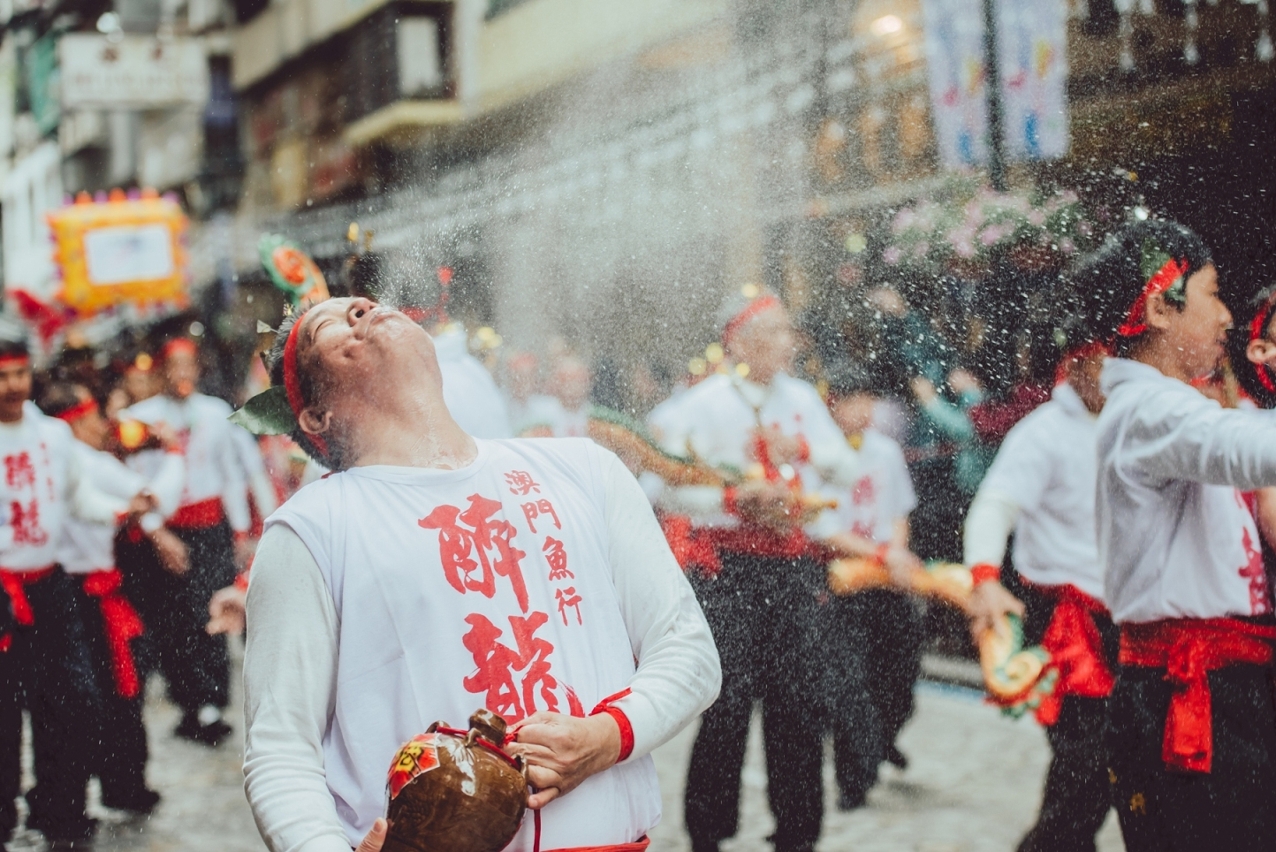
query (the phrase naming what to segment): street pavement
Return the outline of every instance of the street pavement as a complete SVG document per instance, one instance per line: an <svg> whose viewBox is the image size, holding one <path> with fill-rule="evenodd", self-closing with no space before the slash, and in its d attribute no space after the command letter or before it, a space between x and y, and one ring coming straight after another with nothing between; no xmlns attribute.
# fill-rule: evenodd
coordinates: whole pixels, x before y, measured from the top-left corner
<svg viewBox="0 0 1276 852"><path fill-rule="evenodd" d="M884 767L881 782L870 794L868 807L847 814L836 811L831 763L826 761L826 820L819 852L874 852L1009 852L1034 820L1048 756L1045 737L1034 721L1005 719L970 690L923 683L918 686L918 712L901 736L900 747L911 759L907 772ZM93 805L92 811L103 821L95 848L99 852L262 852L263 847L244 798L241 773L242 717L237 698L229 719L236 729L234 738L215 751L174 738L171 734L179 713L164 700L161 683L151 682L146 710L152 753L149 781L165 798L150 820L129 820ZM652 835L653 851L688 852L690 846L682 827L681 796L690 746L694 737L694 725L654 754L664 795L664 820ZM764 840L774 827L765 800L766 780L759 727L755 719L746 763L740 833L722 846L725 852L762 852L771 848ZM1100 835L1099 852L1116 852L1123 849L1113 815ZM11 852L44 852L37 834L21 834L6 848Z"/></svg>

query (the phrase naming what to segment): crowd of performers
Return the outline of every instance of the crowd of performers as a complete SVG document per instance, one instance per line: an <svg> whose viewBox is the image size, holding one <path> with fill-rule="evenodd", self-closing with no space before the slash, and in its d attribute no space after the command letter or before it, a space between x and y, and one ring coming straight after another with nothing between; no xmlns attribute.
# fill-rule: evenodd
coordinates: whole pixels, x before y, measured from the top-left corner
<svg viewBox="0 0 1276 852"><path fill-rule="evenodd" d="M428 328L359 296L306 305L283 324L265 361L287 421L260 441L228 420L230 405L200 393L197 342L181 334L158 339L116 371L53 366L35 378L25 344L0 341L0 448L5 462L0 659L0 835L16 827L23 710L30 714L37 785L26 792L27 824L56 841L91 837L85 783L98 776L104 806L148 814L160 799L146 784L141 702L147 675L159 673L183 715L175 735L215 747L225 739L230 667L224 633L246 629L247 796L271 850L378 850L384 838L385 768L396 747L436 719L462 720L481 703L513 725L509 749L528 760L536 818L510 849L641 849L661 801L649 754L699 715L685 792L685 823L695 852L715 850L737 831L749 720L760 705L776 850L812 851L823 824L825 740L832 739L839 809L863 807L883 763L907 766L896 740L911 714L926 628L916 580L937 548L910 543L911 527L944 514L923 456L906 454L881 370L848 361L829 365L820 388L794 374L800 340L784 303L765 289L746 285L720 307L717 369L685 380L638 425L592 406L589 363L563 347L546 368L529 352L510 355L493 374L469 353L465 331L432 311ZM1016 399L993 417L1001 443L965 498L961 557L974 584L964 611L976 638L1019 616L1026 641L1050 653L1050 687L1032 703L1053 751L1038 818L1020 850L1086 850L1113 807L1129 850L1268 849L1276 842L1275 620L1266 554L1276 531L1276 381L1276 291L1256 294L1252 314L1233 330L1208 247L1186 227L1152 219L1124 227L1067 273L1052 306L1054 388ZM974 380L960 372L911 381L916 413L952 436L969 429ZM854 559L885 577L878 588L831 594L829 563ZM1230 333L1239 388L1219 377Z"/></svg>
<svg viewBox="0 0 1276 852"><path fill-rule="evenodd" d="M36 376L27 344L17 339L0 342L0 448L4 464L4 519L0 578L5 594L0 660L3 753L0 830L6 837L17 826L23 710L30 714L36 786L26 792L26 825L58 843L92 838L96 824L84 812L89 776L98 776L104 806L140 814L150 813L161 799L146 783L147 741L141 707L147 675L162 673L172 701L183 711L175 735L214 747L231 732L221 716L230 699L230 667L225 637L208 632L209 606L215 592L234 583L249 554L252 521L275 510L278 500L254 437L227 421L232 409L225 401L200 394L197 345L188 337L172 337L114 370L97 371L74 359L62 360Z"/></svg>

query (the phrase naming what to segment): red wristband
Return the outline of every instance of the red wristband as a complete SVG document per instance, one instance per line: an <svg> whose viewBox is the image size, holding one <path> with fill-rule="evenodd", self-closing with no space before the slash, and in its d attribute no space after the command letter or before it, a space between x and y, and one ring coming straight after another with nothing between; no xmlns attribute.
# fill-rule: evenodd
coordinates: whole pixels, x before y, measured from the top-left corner
<svg viewBox="0 0 1276 852"><path fill-rule="evenodd" d="M979 563L974 565L970 568L973 586L978 586L986 582L1000 581L1000 567L987 563Z"/></svg>
<svg viewBox="0 0 1276 852"><path fill-rule="evenodd" d="M891 543L883 543L876 548L871 558L873 561L879 565L884 565L888 554L892 547Z"/></svg>
<svg viewBox="0 0 1276 852"><path fill-rule="evenodd" d="M247 592L249 584L250 571L245 571L238 574L235 579L233 584L235 588L239 589L240 591Z"/></svg>
<svg viewBox="0 0 1276 852"><path fill-rule="evenodd" d="M603 699L591 712L590 716L598 715L604 713L610 715L618 726L620 739L620 748L616 763L624 761L631 755L634 747L634 736L632 726L626 714L619 708L612 706L612 702L620 700L631 693L631 689L627 688L620 692Z"/></svg>
<svg viewBox="0 0 1276 852"><path fill-rule="evenodd" d="M731 484L723 488L723 508L725 513L731 515L738 516L738 509L736 501L737 492L736 487Z"/></svg>

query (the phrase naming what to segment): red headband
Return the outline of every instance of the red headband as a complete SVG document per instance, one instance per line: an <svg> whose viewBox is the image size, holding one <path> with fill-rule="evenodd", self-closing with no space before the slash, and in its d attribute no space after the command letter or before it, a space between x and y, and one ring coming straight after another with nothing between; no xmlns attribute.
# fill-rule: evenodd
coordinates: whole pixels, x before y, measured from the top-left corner
<svg viewBox="0 0 1276 852"><path fill-rule="evenodd" d="M780 300L773 295L768 294L752 301L725 324L721 337L724 344L743 326L758 315L768 310L782 306Z"/></svg>
<svg viewBox="0 0 1276 852"><path fill-rule="evenodd" d="M1138 298L1133 305L1125 321L1118 329L1117 334L1123 337L1133 337L1144 333L1147 329L1145 313L1147 300L1153 295L1166 292L1187 272L1187 263L1171 258L1149 279Z"/></svg>
<svg viewBox="0 0 1276 852"><path fill-rule="evenodd" d="M22 354L14 353L15 354L0 355L0 367L5 367L18 362L25 364L29 364L30 360L30 356L26 354Z"/></svg>
<svg viewBox="0 0 1276 852"><path fill-rule="evenodd" d="M304 406L297 369L297 349L298 333L302 325L303 313L295 321L290 331L284 348L283 367L284 386L289 405L300 429L299 418ZM305 433L307 438L326 459L329 455L326 441L319 435Z"/></svg>
<svg viewBox="0 0 1276 852"><path fill-rule="evenodd" d="M1266 328L1270 321L1273 308L1276 308L1276 292L1273 292L1251 321L1249 343L1262 339L1265 335ZM1262 364L1252 364L1260 382L1269 393L1276 393L1276 384L1267 368Z"/></svg>
<svg viewBox="0 0 1276 852"><path fill-rule="evenodd" d="M162 347L160 351L160 357L165 360L176 354L184 352L191 355L196 355L198 350L196 344L191 340L187 338L175 338L166 342Z"/></svg>
<svg viewBox="0 0 1276 852"><path fill-rule="evenodd" d="M89 398L55 415L56 418L68 423L73 423L92 413L96 413L99 407L95 399Z"/></svg>

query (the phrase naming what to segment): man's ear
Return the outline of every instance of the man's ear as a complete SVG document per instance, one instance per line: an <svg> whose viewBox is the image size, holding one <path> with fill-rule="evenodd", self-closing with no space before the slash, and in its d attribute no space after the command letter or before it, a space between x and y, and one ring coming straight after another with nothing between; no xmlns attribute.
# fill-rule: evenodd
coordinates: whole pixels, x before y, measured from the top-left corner
<svg viewBox="0 0 1276 852"><path fill-rule="evenodd" d="M1265 338L1249 341L1245 351L1247 359L1254 364L1269 366L1276 366L1276 344Z"/></svg>
<svg viewBox="0 0 1276 852"><path fill-rule="evenodd" d="M1144 309L1145 321L1148 327L1164 330L1168 327L1171 321L1171 316L1181 313L1179 309L1170 304L1163 293L1154 293L1147 298Z"/></svg>
<svg viewBox="0 0 1276 852"><path fill-rule="evenodd" d="M325 411L320 414L313 408L309 407L302 410L298 418L298 423L304 433L311 435L320 435L327 431L330 427L332 411Z"/></svg>

